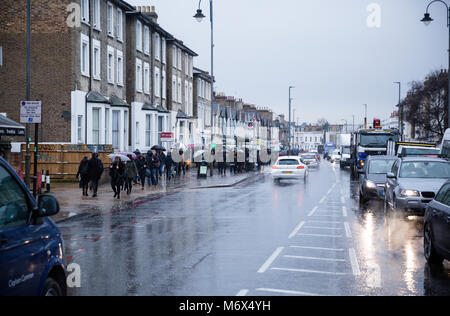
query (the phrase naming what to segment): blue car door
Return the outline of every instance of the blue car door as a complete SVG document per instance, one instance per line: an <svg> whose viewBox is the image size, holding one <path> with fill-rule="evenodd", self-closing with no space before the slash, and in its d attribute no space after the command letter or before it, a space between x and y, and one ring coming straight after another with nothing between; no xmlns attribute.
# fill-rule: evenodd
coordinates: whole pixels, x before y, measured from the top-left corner
<svg viewBox="0 0 450 316"><path fill-rule="evenodd" d="M5 167L0 164L0 295L39 295L40 280L46 263L46 256L43 250L43 243L40 232L40 226L29 225L30 212L33 207L32 201L18 181Z"/></svg>
<svg viewBox="0 0 450 316"><path fill-rule="evenodd" d="M440 211L440 230L439 228L441 235L441 246L443 249L447 254L447 256L450 256L450 185L447 186L447 191L444 199L442 205L443 206Z"/></svg>

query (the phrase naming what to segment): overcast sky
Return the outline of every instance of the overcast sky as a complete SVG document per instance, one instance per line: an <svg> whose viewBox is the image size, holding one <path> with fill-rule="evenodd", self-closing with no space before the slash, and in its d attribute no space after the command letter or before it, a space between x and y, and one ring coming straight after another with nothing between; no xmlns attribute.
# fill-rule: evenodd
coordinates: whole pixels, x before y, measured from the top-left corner
<svg viewBox="0 0 450 316"><path fill-rule="evenodd" d="M420 22L430 1L418 0L277 0L214 0L215 50L215 61L216 91L244 99L248 103L269 107L277 113L288 113L288 85L295 85L293 106L300 121L314 122L323 117L334 123L342 123L342 119L348 120L350 125L354 114L356 123L363 121L364 111L363 103L367 103L369 122L374 117L387 118L398 100L398 88L393 81L402 81L402 97L406 96L409 81L423 79L430 71L448 67L448 33L445 7L438 3L431 7L430 12L435 21L428 28ZM208 18L199 24L193 17L198 6L198 0L127 0L131 5L154 5L159 16L159 24L200 55L195 59L195 66L210 71L210 26ZM367 12L367 5L377 3L381 9L381 27L370 28L366 22L372 12ZM202 11L209 16L209 0L202 0Z"/></svg>

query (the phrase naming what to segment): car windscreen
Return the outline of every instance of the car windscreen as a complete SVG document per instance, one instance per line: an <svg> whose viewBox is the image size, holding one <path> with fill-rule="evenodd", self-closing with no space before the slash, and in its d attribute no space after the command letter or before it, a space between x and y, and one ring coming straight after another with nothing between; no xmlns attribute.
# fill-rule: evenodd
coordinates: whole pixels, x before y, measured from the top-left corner
<svg viewBox="0 0 450 316"><path fill-rule="evenodd" d="M395 161L395 159L391 160L385 159L387 160L382 159L384 160L374 160L370 161L369 166L369 174L386 174L390 172Z"/></svg>
<svg viewBox="0 0 450 316"><path fill-rule="evenodd" d="M386 147L387 145L388 140L398 141L398 137L397 135L389 134L361 134L360 139L360 145L364 147Z"/></svg>
<svg viewBox="0 0 450 316"><path fill-rule="evenodd" d="M450 178L450 163L444 162L421 161L411 162L403 162L399 174L400 178Z"/></svg>
<svg viewBox="0 0 450 316"><path fill-rule="evenodd" d="M304 155L300 158L305 159L315 159L315 156L313 155Z"/></svg>
<svg viewBox="0 0 450 316"><path fill-rule="evenodd" d="M295 159L283 159L278 161L278 165L285 166L295 165L299 165L299 161Z"/></svg>

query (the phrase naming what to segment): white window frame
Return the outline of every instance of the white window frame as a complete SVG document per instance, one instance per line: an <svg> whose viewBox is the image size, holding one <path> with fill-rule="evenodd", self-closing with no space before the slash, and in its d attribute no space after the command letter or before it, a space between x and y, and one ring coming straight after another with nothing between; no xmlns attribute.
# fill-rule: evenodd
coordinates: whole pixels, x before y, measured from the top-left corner
<svg viewBox="0 0 450 316"><path fill-rule="evenodd" d="M101 7L100 0L93 0L93 28L99 31L101 30Z"/></svg>
<svg viewBox="0 0 450 316"><path fill-rule="evenodd" d="M151 135L152 119L152 115L150 114L146 114L145 117L145 145L146 147L150 147L151 145Z"/></svg>
<svg viewBox="0 0 450 316"><path fill-rule="evenodd" d="M144 93L146 94L150 94L150 81L151 75L150 70L150 66L148 63L144 62L143 83L144 83L143 85Z"/></svg>
<svg viewBox="0 0 450 316"><path fill-rule="evenodd" d="M177 80L175 75L172 75L172 101L177 101Z"/></svg>
<svg viewBox="0 0 450 316"><path fill-rule="evenodd" d="M190 115L189 114L189 104L188 100L189 90L189 86L187 81L185 81L184 84L184 95L185 101L184 99L184 104L187 110L186 109L186 114Z"/></svg>
<svg viewBox="0 0 450 316"><path fill-rule="evenodd" d="M135 143L136 145L140 145L140 122L138 121L136 121L135 128L135 136L136 138Z"/></svg>
<svg viewBox="0 0 450 316"><path fill-rule="evenodd" d="M164 38L163 37L161 41L162 43L162 53L161 60L164 65L166 62L166 39Z"/></svg>
<svg viewBox="0 0 450 316"><path fill-rule="evenodd" d="M166 84L167 84L166 82L167 78L165 68L164 70L163 68L161 77L162 85L162 99L166 99L167 95L166 97Z"/></svg>
<svg viewBox="0 0 450 316"><path fill-rule="evenodd" d="M85 23L89 24L89 0L81 0L81 6L80 4L81 14L81 21Z"/></svg>
<svg viewBox="0 0 450 316"><path fill-rule="evenodd" d="M92 51L93 57L92 56L93 62L93 79L97 80L101 80L101 45L99 41L94 39L93 42L93 47ZM97 56L96 56L95 52L96 50L98 51Z"/></svg>
<svg viewBox="0 0 450 316"><path fill-rule="evenodd" d="M117 85L119 86L123 86L124 84L124 71L123 73L124 65L123 52L119 50L116 51L116 56L117 60L116 63L117 71L116 69L117 79Z"/></svg>
<svg viewBox="0 0 450 316"><path fill-rule="evenodd" d="M107 5L107 32L108 36L113 37L114 37L114 7L112 3L108 2Z"/></svg>
<svg viewBox="0 0 450 316"><path fill-rule="evenodd" d="M182 68L182 60L180 59L182 59L181 55L182 57L181 49L177 48L177 70L178 68L181 72Z"/></svg>
<svg viewBox="0 0 450 316"><path fill-rule="evenodd" d="M176 46L172 46L172 66L173 68L177 68L177 51Z"/></svg>
<svg viewBox="0 0 450 316"><path fill-rule="evenodd" d="M185 58L185 72L186 76L189 76L189 61L188 54L186 53L184 54Z"/></svg>
<svg viewBox="0 0 450 316"><path fill-rule="evenodd" d="M182 103L182 86L181 79L179 76L177 79L177 101L178 103Z"/></svg>
<svg viewBox="0 0 450 316"><path fill-rule="evenodd" d="M155 33L154 42L155 59L159 61L161 60L161 44L160 46L161 39L160 35L157 33Z"/></svg>
<svg viewBox="0 0 450 316"><path fill-rule="evenodd" d="M108 46L107 49L107 79L108 83L113 84L115 83L115 63L114 48L110 46ZM110 65L109 63L111 62L112 64ZM111 55L111 59L110 57Z"/></svg>
<svg viewBox="0 0 450 316"><path fill-rule="evenodd" d="M144 45L144 54L149 55L150 55L150 30L148 26L144 26L144 31L143 35L144 37L143 41Z"/></svg>
<svg viewBox="0 0 450 316"><path fill-rule="evenodd" d="M141 52L142 52L142 38L143 40L142 33L142 22L139 21L139 19L136 23L136 49Z"/></svg>
<svg viewBox="0 0 450 316"><path fill-rule="evenodd" d="M77 143L80 144L84 143L83 136L83 128L84 116L82 115L77 115Z"/></svg>
<svg viewBox="0 0 450 316"><path fill-rule="evenodd" d="M142 88L143 73L142 62L140 59L136 59L136 91L143 93Z"/></svg>
<svg viewBox="0 0 450 316"><path fill-rule="evenodd" d="M89 53L90 45L89 41L89 37L81 33L80 50L80 65L81 73L83 76L90 77L90 72ZM85 53L84 58L85 58L84 62L85 68L83 68L83 52ZM86 49L84 52L83 47L85 45L86 45Z"/></svg>
<svg viewBox="0 0 450 316"><path fill-rule="evenodd" d="M122 42L123 42L123 11L119 8L117 8L116 15L117 13L116 24L116 29L117 39Z"/></svg>
<svg viewBox="0 0 450 316"><path fill-rule="evenodd" d="M161 88L160 81L161 83L160 69L157 67L155 67L155 72L154 77L155 75L154 82L154 94L156 97L160 97L161 93L160 92L160 86Z"/></svg>

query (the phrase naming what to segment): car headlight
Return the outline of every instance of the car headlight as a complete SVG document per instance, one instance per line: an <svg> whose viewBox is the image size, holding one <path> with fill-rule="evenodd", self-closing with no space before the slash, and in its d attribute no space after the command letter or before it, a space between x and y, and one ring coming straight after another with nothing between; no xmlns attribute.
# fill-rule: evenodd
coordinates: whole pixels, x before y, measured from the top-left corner
<svg viewBox="0 0 450 316"><path fill-rule="evenodd" d="M409 197L419 197L420 195L418 191L414 190L402 190L401 193L402 196Z"/></svg>
<svg viewBox="0 0 450 316"><path fill-rule="evenodd" d="M366 188L367 188L371 189L376 188L376 184L372 181L369 180L365 182L365 184Z"/></svg>

